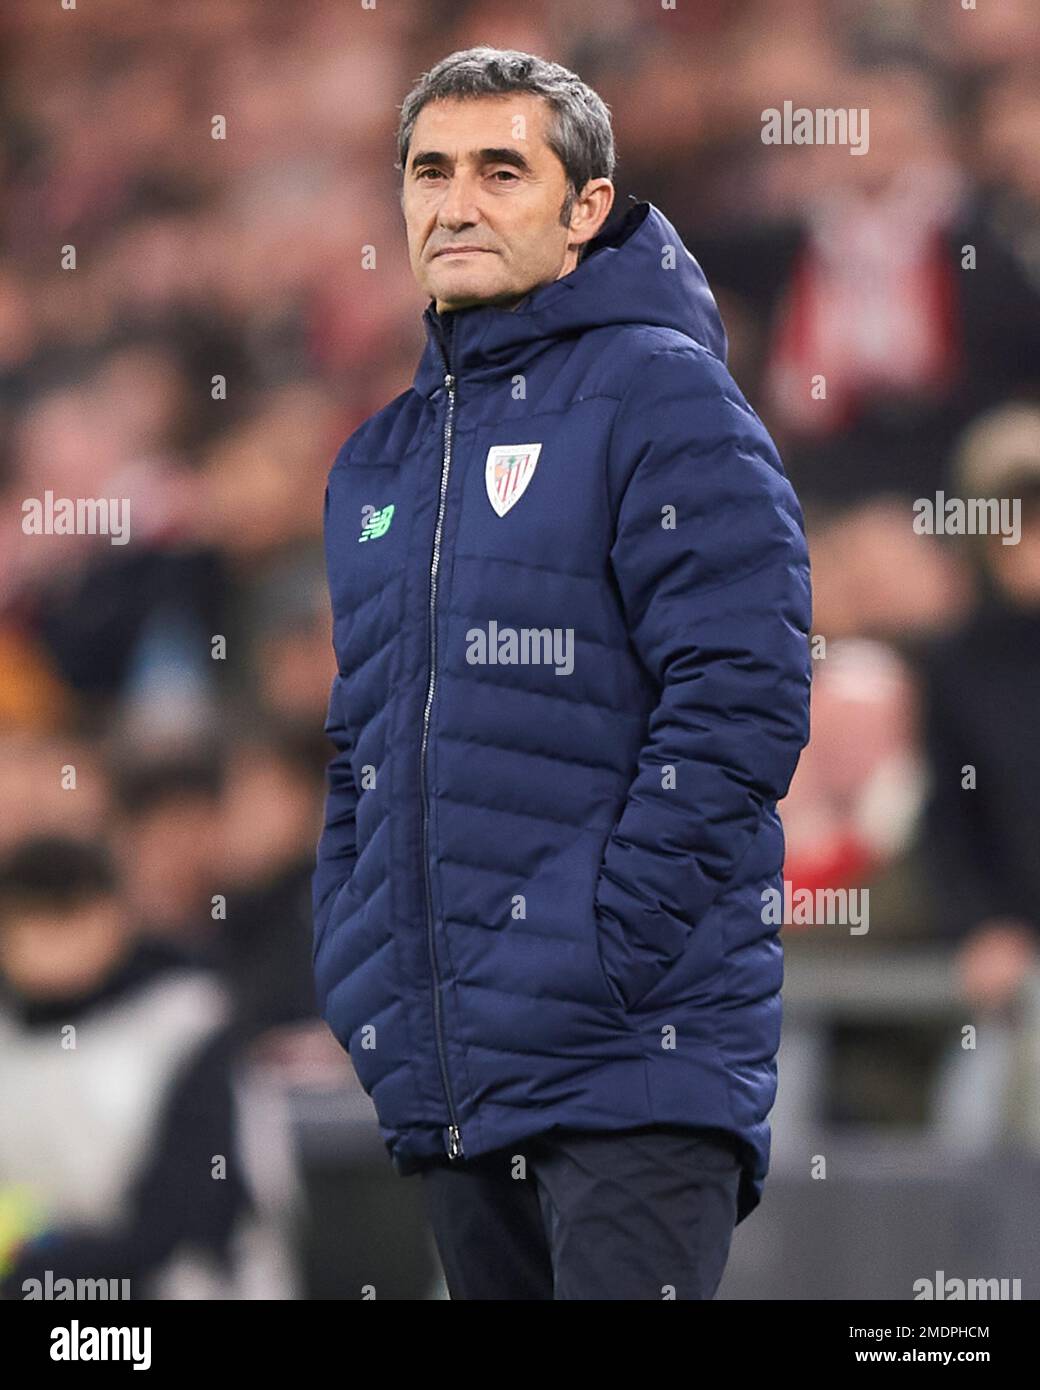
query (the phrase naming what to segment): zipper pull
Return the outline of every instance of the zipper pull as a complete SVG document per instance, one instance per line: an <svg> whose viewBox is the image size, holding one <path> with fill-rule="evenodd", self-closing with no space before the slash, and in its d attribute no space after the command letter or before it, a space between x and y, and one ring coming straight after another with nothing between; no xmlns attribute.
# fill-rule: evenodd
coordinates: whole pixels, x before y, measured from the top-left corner
<svg viewBox="0 0 1040 1390"><path fill-rule="evenodd" d="M446 373L444 380L444 385L449 391L449 392L453 390L455 385L455 377L450 373Z"/></svg>
<svg viewBox="0 0 1040 1390"><path fill-rule="evenodd" d="M463 1150L460 1130L458 1126L453 1124L448 1127L449 1142L448 1147L448 1155L450 1159L455 1159L463 1156Z"/></svg>

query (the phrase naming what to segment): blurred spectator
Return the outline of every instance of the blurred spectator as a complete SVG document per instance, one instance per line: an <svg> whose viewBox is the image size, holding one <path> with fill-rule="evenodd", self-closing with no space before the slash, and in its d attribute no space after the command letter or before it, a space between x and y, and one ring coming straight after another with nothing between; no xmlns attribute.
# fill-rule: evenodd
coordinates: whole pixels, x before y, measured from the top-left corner
<svg viewBox="0 0 1040 1390"><path fill-rule="evenodd" d="M314 847L321 828L321 807L327 751L322 738L305 741L273 736L241 743L229 766L222 810L227 904L218 957L236 1002L237 1018L250 1033L288 1024L318 1022L311 965L312 929L310 882L313 871Z"/></svg>
<svg viewBox="0 0 1040 1390"><path fill-rule="evenodd" d="M837 80L848 105L869 112L869 152L856 157L842 144L779 150L777 163L787 172L794 156L814 170L796 218L761 219L742 230L726 225L692 239L710 277L768 325L761 341L761 406L803 500L846 505L887 491L913 498L942 486L943 460L957 431L976 413L1015 391L1040 391L1040 287L997 225L992 204L969 184L953 155L952 134L934 77L919 67L860 70Z"/></svg>
<svg viewBox="0 0 1040 1390"><path fill-rule="evenodd" d="M95 835L111 816L111 796L108 777L98 750L77 737L57 733L45 737L19 729L0 737L0 802L4 809L0 821L0 853L21 840L39 834Z"/></svg>
<svg viewBox="0 0 1040 1390"><path fill-rule="evenodd" d="M206 958L212 951L221 926L214 914L213 895L221 892L220 821L223 770L219 753L203 749L156 761L142 760L117 770L118 815L113 838L125 885L128 906L145 935L168 938L183 950Z"/></svg>
<svg viewBox="0 0 1040 1390"><path fill-rule="evenodd" d="M809 509L807 519L814 578L814 629L828 639L866 636L910 647L921 637L947 628L968 608L972 597L970 579L964 567L938 537L914 533L912 510L904 499L886 495L830 515L825 509Z"/></svg>
<svg viewBox="0 0 1040 1390"><path fill-rule="evenodd" d="M188 966L172 946L138 938L119 896L113 866L103 850L90 842L51 838L25 841L9 853L0 872L0 1086L6 1102L0 1128L0 1182L6 1219L0 1291L5 1298L26 1297L26 1280L127 1279L131 1298L178 1296L288 1296L286 1252L254 1200L235 1097L236 1042L226 997L210 975Z"/></svg>
<svg viewBox="0 0 1040 1390"><path fill-rule="evenodd" d="M1021 504L1021 534L1018 544L1005 544L1000 533L969 538L982 575L983 597L975 612L933 648L926 664L926 737L933 782L928 821L934 888L942 930L958 947L957 964L967 997L979 1007L998 1009L1007 1005L1040 951L1040 744L1035 731L1040 705L1040 408L1007 406L975 422L960 442L955 469L957 496L1018 499Z"/></svg>
<svg viewBox="0 0 1040 1390"><path fill-rule="evenodd" d="M908 861L914 848L924 788L924 773L917 750L916 688L910 668L884 645L861 640L832 642L814 668L811 717L812 737L782 808L787 847L784 873L794 891L801 889L869 887L874 906L867 925L874 939L890 940L893 935L926 935L930 923L920 891L911 888L913 867ZM901 875L900 892L878 912L878 888L886 897L885 881L897 873ZM830 928L812 928L815 937L832 934ZM795 922L785 930L796 935L802 929Z"/></svg>
<svg viewBox="0 0 1040 1390"><path fill-rule="evenodd" d="M323 728L335 663L331 639L331 621L321 548L317 547L286 555L282 561L270 565L249 589L249 670L257 673L251 694L260 710L282 727L298 731L301 737L313 740L316 729Z"/></svg>

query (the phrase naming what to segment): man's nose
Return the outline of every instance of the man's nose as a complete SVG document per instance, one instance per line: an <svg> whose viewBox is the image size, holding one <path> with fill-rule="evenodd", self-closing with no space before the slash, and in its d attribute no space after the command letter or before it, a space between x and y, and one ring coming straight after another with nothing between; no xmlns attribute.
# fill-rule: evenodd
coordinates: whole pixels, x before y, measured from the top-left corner
<svg viewBox="0 0 1040 1390"><path fill-rule="evenodd" d="M439 206L437 216L439 225L455 230L465 226L472 225L480 220L480 212L476 199L476 184L473 178L464 172L456 171L446 183Z"/></svg>

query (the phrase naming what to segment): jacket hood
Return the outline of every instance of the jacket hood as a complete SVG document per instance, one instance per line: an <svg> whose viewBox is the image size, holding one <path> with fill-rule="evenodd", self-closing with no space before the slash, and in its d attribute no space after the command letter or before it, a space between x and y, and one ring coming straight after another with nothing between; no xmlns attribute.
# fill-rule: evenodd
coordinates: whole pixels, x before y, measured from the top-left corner
<svg viewBox="0 0 1040 1390"><path fill-rule="evenodd" d="M528 294L513 310L479 306L437 314L432 298L422 317L428 340L413 381L415 390L428 397L443 383L447 357L456 376L467 381L516 372L550 340L577 336L590 329L623 324L650 325L679 331L724 362L728 344L718 309L701 268L666 217L651 202L639 201L600 231L575 271ZM674 269L661 264L667 247L674 248Z"/></svg>

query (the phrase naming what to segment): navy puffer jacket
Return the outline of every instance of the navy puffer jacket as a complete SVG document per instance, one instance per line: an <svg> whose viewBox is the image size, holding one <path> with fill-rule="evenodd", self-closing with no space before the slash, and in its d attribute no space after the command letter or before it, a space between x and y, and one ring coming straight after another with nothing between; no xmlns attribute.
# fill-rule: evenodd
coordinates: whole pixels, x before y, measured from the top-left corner
<svg viewBox="0 0 1040 1390"><path fill-rule="evenodd" d="M325 538L337 667L326 728L336 747L314 882L314 971L320 1010L377 1107L381 1133L401 1174L435 1155L474 1157L556 1127L620 1130L650 1124L709 1126L733 1132L744 1155L737 1219L757 1205L767 1169L781 1014L782 951L776 927L763 921L763 890L782 886L783 834L777 811L808 735L810 583L801 512L770 439L725 368L726 336L701 270L659 209L640 202L592 244L576 271L529 294L514 311L484 306L424 318L428 340L412 386L360 426L340 449L327 480Z"/></svg>

